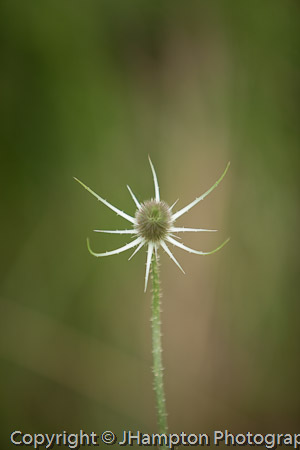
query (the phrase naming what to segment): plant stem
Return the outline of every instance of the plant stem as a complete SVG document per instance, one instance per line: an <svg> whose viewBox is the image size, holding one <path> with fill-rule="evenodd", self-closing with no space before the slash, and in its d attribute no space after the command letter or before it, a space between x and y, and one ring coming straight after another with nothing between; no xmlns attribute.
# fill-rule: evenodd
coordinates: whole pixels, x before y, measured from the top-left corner
<svg viewBox="0 0 300 450"><path fill-rule="evenodd" d="M158 256L154 253L152 259L152 283L153 287L152 298L152 341L153 363L154 384L154 388L156 399L157 413L157 417L159 432L161 434L167 434L168 432L166 405L163 380L162 353L161 335L160 306L160 299L161 295L160 291L159 268ZM168 448L163 446L162 448Z"/></svg>

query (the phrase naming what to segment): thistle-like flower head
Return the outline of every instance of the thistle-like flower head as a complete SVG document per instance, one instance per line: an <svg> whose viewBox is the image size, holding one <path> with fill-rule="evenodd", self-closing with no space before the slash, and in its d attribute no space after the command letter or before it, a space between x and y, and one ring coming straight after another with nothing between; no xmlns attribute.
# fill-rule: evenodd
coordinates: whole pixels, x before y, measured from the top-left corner
<svg viewBox="0 0 300 450"><path fill-rule="evenodd" d="M172 215L169 206L163 201L150 200L144 202L141 206L141 208L136 211L135 218L136 221L135 226L138 235L142 236L146 241L150 241L154 243L158 243L166 238L170 232L173 223L172 219Z"/></svg>
<svg viewBox="0 0 300 450"><path fill-rule="evenodd" d="M87 239L87 244L89 252L94 256L99 257L112 255L120 253L132 248L136 247L134 252L129 259L131 259L145 244L147 247L147 256L145 280L145 292L147 287L151 263L153 252L157 253L160 246L180 269L184 273L182 268L170 250L167 244L167 242L188 252L200 255L208 255L214 253L222 248L230 239L225 240L220 246L209 252L205 252L194 250L177 241L175 233L184 232L213 232L218 230L188 228L175 226L175 221L203 199L218 186L224 177L229 167L230 163L228 163L222 175L210 189L185 207L179 210L175 213L171 212L177 201L170 208L165 202L160 199L160 194L158 182L154 167L149 156L149 161L153 175L155 194L156 198L140 203L128 185L127 187L134 202L137 208L134 218L120 210L98 195L82 182L76 178L75 179L88 191L101 202L107 206L132 224L134 228L127 230L93 230L97 232L119 234L131 234L135 239L129 243L115 250L102 253L95 253L90 246L89 239Z"/></svg>

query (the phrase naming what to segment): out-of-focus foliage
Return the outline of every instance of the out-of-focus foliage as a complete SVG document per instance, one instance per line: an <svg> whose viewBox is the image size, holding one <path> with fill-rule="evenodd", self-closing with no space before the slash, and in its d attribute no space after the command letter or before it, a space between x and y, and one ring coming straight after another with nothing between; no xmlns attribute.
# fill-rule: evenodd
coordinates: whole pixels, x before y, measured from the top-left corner
<svg viewBox="0 0 300 450"><path fill-rule="evenodd" d="M295 1L208 2L110 1L29 1L5 0L0 7L1 64L0 81L1 286L1 448L8 448L9 433L17 428L26 432L93 431L135 429L151 432L156 430L151 374L150 333L150 293L143 295L145 255L140 253L128 264L126 254L99 260L88 254L84 238L90 235L95 251L110 250L124 243L124 237L92 235L92 229L126 227L126 223L73 182L76 175L106 199L134 215L134 206L125 187L128 182L142 201L154 195L147 155L151 155L160 179L162 198L171 205L179 197L179 208L211 186L231 160L231 169L219 188L185 217L185 226L218 228L219 233L184 237L186 243L207 251L230 235L231 243L219 253L208 257L182 254L180 259L187 273L184 277L167 257L162 256L163 314L165 375L170 428L174 432L207 432L225 427L233 431L294 432L299 420L299 292L298 288L299 248L299 150L299 4Z"/></svg>

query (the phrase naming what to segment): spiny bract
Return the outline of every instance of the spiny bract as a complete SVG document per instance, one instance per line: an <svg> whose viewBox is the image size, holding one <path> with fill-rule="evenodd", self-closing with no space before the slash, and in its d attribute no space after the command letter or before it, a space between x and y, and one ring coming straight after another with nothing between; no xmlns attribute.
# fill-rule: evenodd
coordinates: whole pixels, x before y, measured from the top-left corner
<svg viewBox="0 0 300 450"><path fill-rule="evenodd" d="M177 201L170 207L163 201L160 200L160 194L158 182L154 167L149 156L149 161L153 175L155 194L155 198L141 203L139 202L129 186L127 186L131 196L136 205L137 209L134 218L112 205L107 201L98 195L82 182L75 178L82 186L100 201L121 216L133 224L133 228L128 230L93 230L97 232L120 234L129 234L134 235L135 239L121 248L103 253L95 253L90 246L89 239L87 239L87 244L89 252L94 256L99 257L117 254L132 248L137 247L129 259L131 259L144 245L148 245L145 280L145 292L147 287L153 251L157 254L160 245L178 267L184 272L182 268L169 249L167 242L188 252L200 255L209 255L221 249L230 239L225 240L219 247L209 252L197 251L185 246L174 238L178 237L174 233L191 231L192 232L200 232L202 231L213 232L218 230L201 229L178 227L174 226L176 220L188 211L207 196L211 192L215 189L225 176L230 164L228 163L222 175L210 189L185 207L174 213L172 211Z"/></svg>

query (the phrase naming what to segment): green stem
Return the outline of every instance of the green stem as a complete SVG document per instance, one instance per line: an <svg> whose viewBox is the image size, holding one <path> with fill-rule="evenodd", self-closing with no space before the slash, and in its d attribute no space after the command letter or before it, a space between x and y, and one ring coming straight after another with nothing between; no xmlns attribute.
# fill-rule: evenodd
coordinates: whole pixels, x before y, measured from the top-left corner
<svg viewBox="0 0 300 450"><path fill-rule="evenodd" d="M152 299L152 341L153 363L154 385L154 389L156 398L157 414L158 426L160 434L167 434L168 432L166 405L163 381L162 352L161 336L160 305L160 299L161 295L160 291L159 266L158 258L154 253L152 260L152 282L153 286ZM162 448L168 448L163 446Z"/></svg>

